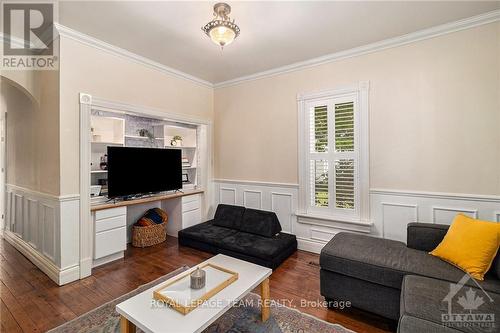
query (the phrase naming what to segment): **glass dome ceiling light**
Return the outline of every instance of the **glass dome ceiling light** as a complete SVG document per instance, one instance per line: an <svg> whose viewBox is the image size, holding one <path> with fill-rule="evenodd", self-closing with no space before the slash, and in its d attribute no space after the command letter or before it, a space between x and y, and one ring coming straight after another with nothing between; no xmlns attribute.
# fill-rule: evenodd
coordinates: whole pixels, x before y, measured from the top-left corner
<svg viewBox="0 0 500 333"><path fill-rule="evenodd" d="M202 29L206 35L210 37L213 42L223 48L233 42L235 38L239 36L240 32L240 28L234 23L234 18L231 22L229 15L231 11L231 7L225 3L218 3L214 5L214 19L205 25Z"/></svg>

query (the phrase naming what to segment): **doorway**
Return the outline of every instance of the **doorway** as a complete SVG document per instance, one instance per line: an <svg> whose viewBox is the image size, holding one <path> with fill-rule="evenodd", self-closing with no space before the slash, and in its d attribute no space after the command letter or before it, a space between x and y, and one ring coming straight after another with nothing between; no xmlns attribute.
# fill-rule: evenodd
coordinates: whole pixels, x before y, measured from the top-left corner
<svg viewBox="0 0 500 333"><path fill-rule="evenodd" d="M7 114L3 102L0 108L0 233L5 229L6 211L6 183L5 185L6 177L6 116Z"/></svg>

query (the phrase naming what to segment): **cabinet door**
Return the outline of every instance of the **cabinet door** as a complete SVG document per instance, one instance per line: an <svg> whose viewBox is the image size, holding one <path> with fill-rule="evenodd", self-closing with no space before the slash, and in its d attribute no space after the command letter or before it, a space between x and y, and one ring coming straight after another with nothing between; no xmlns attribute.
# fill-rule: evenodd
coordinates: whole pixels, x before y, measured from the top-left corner
<svg viewBox="0 0 500 333"><path fill-rule="evenodd" d="M104 219L96 220L95 223L95 232L98 233L108 230L115 229L121 227L125 227L126 225L126 215L120 215L122 216L117 216Z"/></svg>
<svg viewBox="0 0 500 333"><path fill-rule="evenodd" d="M117 207L115 208L111 208L107 209L99 210L95 212L95 219L98 220L105 219L118 216L125 216L127 212L127 208L125 207Z"/></svg>
<svg viewBox="0 0 500 333"><path fill-rule="evenodd" d="M185 228L201 223L201 211L200 209L196 209L183 213L182 216L182 224L183 228Z"/></svg>
<svg viewBox="0 0 500 333"><path fill-rule="evenodd" d="M96 232L95 240L95 244L94 259L98 259L118 252L124 251L126 248L126 227L122 227L97 233Z"/></svg>

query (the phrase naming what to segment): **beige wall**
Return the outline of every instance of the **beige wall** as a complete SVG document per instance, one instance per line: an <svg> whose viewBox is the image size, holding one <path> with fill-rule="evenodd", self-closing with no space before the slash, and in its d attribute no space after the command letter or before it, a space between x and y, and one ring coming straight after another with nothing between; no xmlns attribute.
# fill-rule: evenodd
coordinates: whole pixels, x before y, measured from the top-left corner
<svg viewBox="0 0 500 333"><path fill-rule="evenodd" d="M85 45L61 36L60 52L61 84L60 116L61 120L60 134L61 138L61 194L73 194L79 192L79 92L87 93L100 98L113 101L164 110L170 113L185 114L210 120L213 119L213 89L151 69L143 65Z"/></svg>
<svg viewBox="0 0 500 333"><path fill-rule="evenodd" d="M495 23L395 48L298 71L215 90L215 178L293 183L298 183L297 160L297 93L339 88L365 80L370 80L370 164L371 188L500 195L500 81L500 23Z"/></svg>
<svg viewBox="0 0 500 333"><path fill-rule="evenodd" d="M59 98L58 71L49 71L25 72L32 74L30 82L29 91L25 89L24 81L15 79L26 75L6 75L20 72L3 73L8 79L2 78L0 91L3 110L7 112L7 139L6 143L7 179L7 184L17 185L32 190L55 195L59 195L59 138L58 134L59 122L59 113L58 104ZM38 91L38 96L29 95L34 91Z"/></svg>

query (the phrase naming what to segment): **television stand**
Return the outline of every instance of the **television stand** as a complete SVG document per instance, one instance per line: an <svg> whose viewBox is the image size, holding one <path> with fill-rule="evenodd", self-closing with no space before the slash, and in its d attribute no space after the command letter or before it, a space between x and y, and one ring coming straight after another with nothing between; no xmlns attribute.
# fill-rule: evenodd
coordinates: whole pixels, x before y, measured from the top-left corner
<svg viewBox="0 0 500 333"><path fill-rule="evenodd" d="M130 242L130 236L131 226L149 209L156 207L161 208L167 212L169 219L167 226L167 234L176 237L179 230L200 223L202 218L202 198L203 190L197 189L198 190L175 191L152 194L148 194L138 197L134 197L130 196L121 200L112 199L112 202L102 202L91 205L92 220L94 224L93 228L94 232L93 261L92 266L95 267L111 261L123 258L125 249L127 248L127 233Z"/></svg>
<svg viewBox="0 0 500 333"><path fill-rule="evenodd" d="M163 192L163 193L144 196L143 197L131 198L127 200L119 200L111 199L106 202L102 203L97 203L91 206L91 211L96 211L118 207L135 205L145 203L165 200L198 194L204 193L203 189L197 189L195 190L177 191L170 193ZM115 200L111 203L110 200Z"/></svg>

